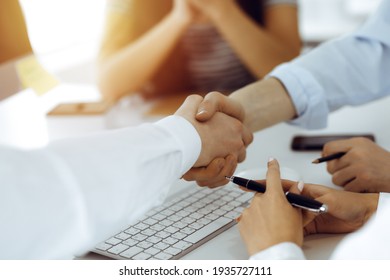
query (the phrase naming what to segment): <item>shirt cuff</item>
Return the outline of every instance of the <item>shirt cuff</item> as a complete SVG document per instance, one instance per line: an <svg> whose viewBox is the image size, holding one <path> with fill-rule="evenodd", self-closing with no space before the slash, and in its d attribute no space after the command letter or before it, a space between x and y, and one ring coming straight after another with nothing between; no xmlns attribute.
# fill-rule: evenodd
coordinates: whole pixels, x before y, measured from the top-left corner
<svg viewBox="0 0 390 280"><path fill-rule="evenodd" d="M193 125L188 121L184 118L179 116L174 115L165 118L155 123L158 126L169 133L175 139L179 146L179 148L183 155L181 167L181 174L185 174L196 162L201 152L201 148L202 144L201 139L197 131Z"/></svg>
<svg viewBox="0 0 390 280"><path fill-rule="evenodd" d="M304 260L306 259L301 248L297 245L295 243L289 242L284 242L272 246L262 251L261 251L250 257L250 260Z"/></svg>
<svg viewBox="0 0 390 280"><path fill-rule="evenodd" d="M324 90L311 73L307 70L291 63L289 64L283 64L275 68L268 76L276 78L282 82L289 94L295 107L298 117L289 123L300 126L309 129L318 129L326 127L329 110Z"/></svg>

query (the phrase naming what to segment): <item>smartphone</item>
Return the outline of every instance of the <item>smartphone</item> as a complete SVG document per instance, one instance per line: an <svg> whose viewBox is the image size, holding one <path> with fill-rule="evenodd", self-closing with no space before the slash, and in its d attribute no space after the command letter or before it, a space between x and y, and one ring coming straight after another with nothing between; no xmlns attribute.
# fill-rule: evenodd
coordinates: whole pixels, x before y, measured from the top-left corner
<svg viewBox="0 0 390 280"><path fill-rule="evenodd" d="M316 135L312 136L298 135L294 136L291 145L292 150L297 151L322 151L324 144L328 142L336 140L347 139L355 137L364 137L369 139L375 142L375 138L373 134L335 134L333 135Z"/></svg>

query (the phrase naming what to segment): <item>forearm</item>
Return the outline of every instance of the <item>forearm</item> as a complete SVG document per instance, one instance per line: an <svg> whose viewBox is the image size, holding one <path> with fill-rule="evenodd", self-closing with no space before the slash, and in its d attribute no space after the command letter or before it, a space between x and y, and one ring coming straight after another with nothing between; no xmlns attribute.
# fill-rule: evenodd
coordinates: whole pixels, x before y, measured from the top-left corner
<svg viewBox="0 0 390 280"><path fill-rule="evenodd" d="M269 30L259 25L250 18L239 8L235 2L227 1L225 9L219 9L212 17L213 22L252 73L255 77L262 78L276 66L281 63L290 60L299 54L300 50L300 43L298 33L294 41L289 38L282 38L273 33Z"/></svg>
<svg viewBox="0 0 390 280"><path fill-rule="evenodd" d="M294 106L288 94L281 83L276 78L269 78L251 84L232 93L230 97L240 102L244 108L246 114L245 123L251 130L253 132L260 130L273 125L277 123L293 119L296 114Z"/></svg>
<svg viewBox="0 0 390 280"><path fill-rule="evenodd" d="M147 33L134 42L115 53L103 59L100 63L99 82L99 86L103 95L108 98L115 99L122 96L127 93L137 91L153 76L173 49L181 35L189 24L188 20L176 13L170 13L157 25Z"/></svg>

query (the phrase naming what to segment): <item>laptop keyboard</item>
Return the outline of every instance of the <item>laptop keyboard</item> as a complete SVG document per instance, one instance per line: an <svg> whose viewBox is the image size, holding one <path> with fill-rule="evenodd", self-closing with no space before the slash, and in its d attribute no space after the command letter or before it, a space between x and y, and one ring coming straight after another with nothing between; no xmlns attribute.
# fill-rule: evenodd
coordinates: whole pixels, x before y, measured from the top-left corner
<svg viewBox="0 0 390 280"><path fill-rule="evenodd" d="M156 259L160 260L175 259L179 259L217 235L231 227L236 223L235 219L239 216L253 196L252 192L245 192L230 183L224 187L213 189L197 187L192 188L184 193L174 197L173 199L150 211L142 218L122 231L96 246L93 252L116 259L128 259L137 260Z"/></svg>

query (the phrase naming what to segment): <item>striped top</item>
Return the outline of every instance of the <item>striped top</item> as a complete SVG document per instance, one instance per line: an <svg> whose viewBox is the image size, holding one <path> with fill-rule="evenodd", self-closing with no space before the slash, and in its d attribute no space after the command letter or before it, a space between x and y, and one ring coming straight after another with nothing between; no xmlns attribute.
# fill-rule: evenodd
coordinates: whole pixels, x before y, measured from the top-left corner
<svg viewBox="0 0 390 280"><path fill-rule="evenodd" d="M186 56L186 67L191 83L191 88L202 91L219 90L217 91L229 92L235 90L255 81L256 79L241 61L229 44L212 24L199 23L191 25L187 30L180 41L181 47ZM291 4L296 5L296 0L267 0L264 5Z"/></svg>

